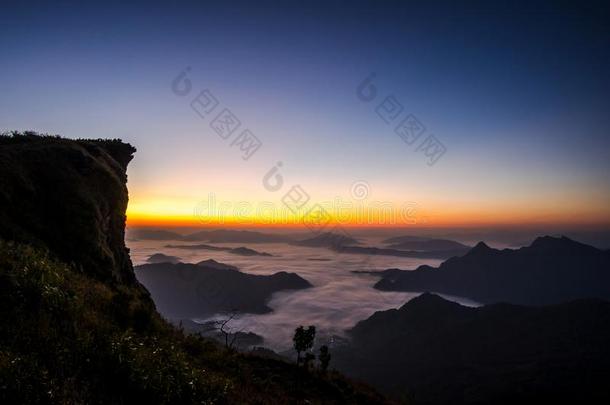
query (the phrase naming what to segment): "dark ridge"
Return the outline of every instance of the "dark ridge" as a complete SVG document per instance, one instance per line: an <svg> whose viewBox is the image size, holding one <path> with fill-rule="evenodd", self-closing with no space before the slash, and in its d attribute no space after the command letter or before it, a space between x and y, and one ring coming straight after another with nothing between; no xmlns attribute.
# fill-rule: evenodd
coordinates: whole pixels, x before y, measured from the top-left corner
<svg viewBox="0 0 610 405"><path fill-rule="evenodd" d="M176 263L180 262L181 259L179 257L166 255L161 253L157 253L152 255L147 259L147 263L155 264L156 263Z"/></svg>
<svg viewBox="0 0 610 405"><path fill-rule="evenodd" d="M435 251L468 250L470 247L461 243L452 240L442 239L427 239L425 240L407 240L400 242L391 244L387 247L394 249L422 251Z"/></svg>
<svg viewBox="0 0 610 405"><path fill-rule="evenodd" d="M219 262L213 259L209 259L198 262L197 265L203 267L207 267L217 269L226 269L238 271L238 268L234 266Z"/></svg>
<svg viewBox="0 0 610 405"><path fill-rule="evenodd" d="M325 232L314 237L298 241L292 242L293 245L311 247L316 247L335 248L347 245L352 245L359 244L359 241L349 236L330 232Z"/></svg>
<svg viewBox="0 0 610 405"><path fill-rule="evenodd" d="M391 237L382 241L382 243L387 244L395 244L407 242L422 242L430 239L428 238L416 236L406 235L407 236L403 236Z"/></svg>
<svg viewBox="0 0 610 405"><path fill-rule="evenodd" d="M308 281L293 273L279 272L272 275L254 275L240 272L236 267L206 261L198 264L172 263L147 264L135 267L138 280L149 290L160 312L166 317L174 321L189 318L209 316L219 312L235 311L242 313L266 313L272 310L266 305L272 294L278 291L304 289L312 286Z"/></svg>
<svg viewBox="0 0 610 405"><path fill-rule="evenodd" d="M492 249L481 241L465 255L449 259L436 268L421 266L413 271L395 271L384 274L381 280L375 285L376 289L399 291L431 291L469 298L482 303L507 302L526 305L542 305L583 298L610 299L610 255L606 252L564 237L556 238L547 236L536 239L529 247L512 250L508 249L500 250Z"/></svg>
<svg viewBox="0 0 610 405"><path fill-rule="evenodd" d="M423 258L434 259L446 259L463 255L467 252L469 248L449 250L448 251L442 250L419 251L415 250L401 250L390 248L384 248L361 246L336 245L329 248L339 253L357 254L378 255L401 257Z"/></svg>
<svg viewBox="0 0 610 405"><path fill-rule="evenodd" d="M166 245L167 248L183 249L192 250L201 250L222 251L243 256L273 256L266 252L261 252L245 247L239 247L235 248L227 247L214 246L205 244L199 244L195 245Z"/></svg>
<svg viewBox="0 0 610 405"><path fill-rule="evenodd" d="M610 399L610 392L607 388L607 377L610 364L610 303L602 300L578 300L550 306L530 307L507 304L496 304L478 308L468 308L431 294L423 294L397 309L378 312L357 324L350 333L352 339L349 345L335 351L338 368L357 378L365 379L387 392L416 404L475 403L479 404L552 403L578 403L584 398L593 403L607 403Z"/></svg>
<svg viewBox="0 0 610 405"><path fill-rule="evenodd" d="M271 243L286 242L291 239L283 235L267 234L255 231L249 231L231 230L219 229L217 230L208 230L200 231L184 236L182 239L186 241L204 241L210 243Z"/></svg>
<svg viewBox="0 0 610 405"><path fill-rule="evenodd" d="M475 253L492 251L493 249L488 246L487 244L482 241L479 242L469 251Z"/></svg>

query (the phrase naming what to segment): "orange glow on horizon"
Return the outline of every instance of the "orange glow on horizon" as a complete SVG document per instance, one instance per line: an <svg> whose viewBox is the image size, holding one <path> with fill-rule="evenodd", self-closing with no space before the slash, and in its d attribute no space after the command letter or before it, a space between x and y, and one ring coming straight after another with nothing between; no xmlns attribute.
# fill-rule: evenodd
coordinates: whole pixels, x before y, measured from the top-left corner
<svg viewBox="0 0 610 405"><path fill-rule="evenodd" d="M338 225L349 228L460 228L503 226L533 226L538 225L610 227L610 219L593 212L585 212L580 215L567 216L561 213L549 212L544 215L526 215L520 212L498 211L480 212L473 212L457 210L447 211L424 212L414 217L403 220L398 216L388 219L383 212L373 212L369 221L355 220L356 214L350 219L348 214L341 217L331 216L320 222L308 220L310 224L326 224L322 227ZM230 215L199 217L193 213L158 213L144 212L128 209L127 216L127 225L131 227L186 227L243 228L247 227L258 228L307 228L303 218L295 215L283 218L279 221L267 216L256 216L238 217Z"/></svg>
<svg viewBox="0 0 610 405"><path fill-rule="evenodd" d="M134 227L204 227L303 228L307 226L319 228L331 225L354 228L463 228L505 226L523 227L538 226L610 227L610 214L605 196L586 196L579 200L575 199L558 198L540 193L529 198L517 195L513 198L493 198L481 195L473 196L456 193L432 196L405 191L405 195L411 195L411 200L402 200L399 195L383 194L381 199L349 200L329 197L332 193L326 192L314 196L298 209L292 208L282 199L266 200L245 190L233 189L218 195L211 193L203 198L187 194L171 193L175 196L143 192L139 190L132 192L127 211L127 225Z"/></svg>

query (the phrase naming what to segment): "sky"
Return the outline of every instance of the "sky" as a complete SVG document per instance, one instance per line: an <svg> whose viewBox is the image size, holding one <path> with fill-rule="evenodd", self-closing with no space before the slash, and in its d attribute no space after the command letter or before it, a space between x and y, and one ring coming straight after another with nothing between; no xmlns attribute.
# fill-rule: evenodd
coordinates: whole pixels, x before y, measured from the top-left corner
<svg viewBox="0 0 610 405"><path fill-rule="evenodd" d="M0 29L0 130L32 130L75 138L121 138L139 150L128 169L130 198L127 222L132 225L298 225L321 209L333 222L361 226L453 226L559 224L610 228L610 11L600 2L470 2L466 5L436 2L242 2L146 3L127 5L101 1L99 6L65 2L42 3L2 2ZM227 108L240 126L222 127ZM405 134L403 122L418 124L417 129Z"/></svg>

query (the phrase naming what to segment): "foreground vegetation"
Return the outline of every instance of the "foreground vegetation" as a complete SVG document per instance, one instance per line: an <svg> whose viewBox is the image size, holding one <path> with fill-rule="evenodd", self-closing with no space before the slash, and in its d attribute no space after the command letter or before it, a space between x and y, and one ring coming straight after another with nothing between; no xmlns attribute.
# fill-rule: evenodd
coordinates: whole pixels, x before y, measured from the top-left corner
<svg viewBox="0 0 610 405"><path fill-rule="evenodd" d="M9 403L194 403L209 404L220 403L380 403L383 399L367 387L358 385L333 372L325 374L306 370L278 360L235 352L199 336L186 334L172 327L159 316L144 290L100 282L56 260L46 250L0 240L0 403Z"/></svg>

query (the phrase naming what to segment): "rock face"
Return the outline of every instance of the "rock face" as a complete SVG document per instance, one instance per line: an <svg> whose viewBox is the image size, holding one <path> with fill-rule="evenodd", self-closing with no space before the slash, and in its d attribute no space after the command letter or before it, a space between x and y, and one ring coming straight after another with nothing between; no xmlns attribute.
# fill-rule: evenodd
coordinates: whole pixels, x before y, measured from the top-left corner
<svg viewBox="0 0 610 405"><path fill-rule="evenodd" d="M372 390L335 375L325 378L280 361L226 351L210 340L185 334L167 323L157 312L148 292L136 280L123 237L127 197L125 169L135 149L118 141L81 141L16 134L12 136L0 136L0 404L90 404L123 404L138 403L191 404L214 403L220 404L301 403L385 403L384 399Z"/></svg>
<svg viewBox="0 0 610 405"><path fill-rule="evenodd" d="M413 271L392 270L387 272L374 287L381 290L402 291L431 291L469 298L481 303L506 302L525 305L543 305L583 298L593 298L610 299L610 253L572 240L565 237L557 238L547 236L536 239L531 246L513 250L509 249L499 250L493 249L481 242L469 251L466 255L449 259L436 268L424 265Z"/></svg>
<svg viewBox="0 0 610 405"><path fill-rule="evenodd" d="M101 280L132 284L136 282L128 250L124 244L125 211L128 203L128 192L126 186L126 169L136 149L120 141L88 140L73 141L56 137L44 137L32 135L19 135L11 137L0 137L0 204L3 208L0 212L0 238L48 247L63 261L77 266L83 271Z"/></svg>

